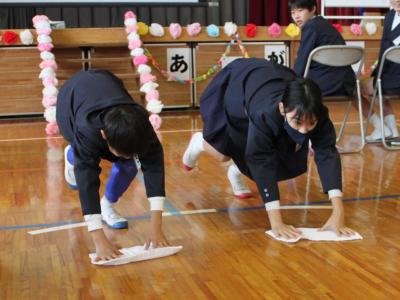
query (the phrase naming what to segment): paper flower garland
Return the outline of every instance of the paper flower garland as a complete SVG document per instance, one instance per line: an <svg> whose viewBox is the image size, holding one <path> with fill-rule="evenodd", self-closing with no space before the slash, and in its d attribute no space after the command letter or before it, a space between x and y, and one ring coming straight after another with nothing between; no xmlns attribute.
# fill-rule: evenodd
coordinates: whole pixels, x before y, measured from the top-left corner
<svg viewBox="0 0 400 300"><path fill-rule="evenodd" d="M377 27L376 23L372 22L368 22L367 24L366 22L365 28L367 32L370 36L375 34L377 31Z"/></svg>
<svg viewBox="0 0 400 300"><path fill-rule="evenodd" d="M252 38L256 36L257 28L256 24L250 23L248 24L246 24L245 28L245 32L246 36Z"/></svg>
<svg viewBox="0 0 400 300"><path fill-rule="evenodd" d="M164 36L164 29L160 24L156 23L152 23L149 29L151 35L153 36L160 37Z"/></svg>
<svg viewBox="0 0 400 300"><path fill-rule="evenodd" d="M350 31L356 36L361 36L362 34L362 27L358 24L353 23L350 27Z"/></svg>
<svg viewBox="0 0 400 300"><path fill-rule="evenodd" d="M179 38L181 36L182 32L182 28L179 23L171 23L169 27L169 31L172 38L175 39Z"/></svg>
<svg viewBox="0 0 400 300"><path fill-rule="evenodd" d="M13 31L10 31L8 30L3 32L3 40L6 45L8 45L15 44L18 40L18 34Z"/></svg>
<svg viewBox="0 0 400 300"><path fill-rule="evenodd" d="M339 23L335 23L331 25L339 32L340 33L344 32L343 31L343 28L341 24Z"/></svg>
<svg viewBox="0 0 400 300"><path fill-rule="evenodd" d="M270 25L267 30L269 35L272 37L279 37L281 34L281 28L279 24L275 23L273 23L272 25L271 23L271 27Z"/></svg>
<svg viewBox="0 0 400 300"><path fill-rule="evenodd" d="M162 103L159 99L159 94L157 90L159 85L155 82L157 78L151 74L151 67L147 66L148 58L144 53L144 49L142 47L142 43L138 34L139 26L135 27L132 26L128 28L129 25L125 25L125 29L128 34L128 47L131 51L131 55L133 59L133 63L137 69L137 71L140 75L140 82L141 84L140 91L146 94L145 98L147 103L146 108L151 114L149 120L155 130L159 129L162 122L161 118L158 114L162 111L164 105ZM125 24L137 24L137 16L131 11L125 12ZM160 26L162 29L162 35L164 35L164 31L161 25L153 23L150 28L151 35L158 34L159 37L161 33Z"/></svg>
<svg viewBox="0 0 400 300"><path fill-rule="evenodd" d="M41 70L39 77L42 81L44 88L42 92L43 96L42 103L45 108L44 116L47 122L46 131L47 135L51 136L59 133L58 127L56 121L56 106L58 91L57 87L58 83L55 72L57 70L57 66L54 54L50 52L53 48L52 40L50 36L52 30L51 29L48 17L44 15L36 15L32 21L37 33L38 48L41 53L40 54L42 61L39 66Z"/></svg>
<svg viewBox="0 0 400 300"><path fill-rule="evenodd" d="M235 23L231 22L226 22L224 26L224 31L226 35L230 37L230 36L234 35L237 31L237 25Z"/></svg>
<svg viewBox="0 0 400 300"><path fill-rule="evenodd" d="M201 24L199 23L191 23L193 24L189 24L186 29L189 36L193 37L198 35L201 31Z"/></svg>
<svg viewBox="0 0 400 300"><path fill-rule="evenodd" d="M19 37L21 41L21 43L25 45L29 45L33 44L33 36L30 30L24 30L19 33Z"/></svg>
<svg viewBox="0 0 400 300"><path fill-rule="evenodd" d="M208 36L213 37L218 37L220 35L219 28L219 27L213 24L212 24L208 26L207 27L207 32Z"/></svg>
<svg viewBox="0 0 400 300"><path fill-rule="evenodd" d="M294 23L290 23L287 27L285 31L286 34L292 38L297 37L299 34L300 36L300 28L296 25Z"/></svg>

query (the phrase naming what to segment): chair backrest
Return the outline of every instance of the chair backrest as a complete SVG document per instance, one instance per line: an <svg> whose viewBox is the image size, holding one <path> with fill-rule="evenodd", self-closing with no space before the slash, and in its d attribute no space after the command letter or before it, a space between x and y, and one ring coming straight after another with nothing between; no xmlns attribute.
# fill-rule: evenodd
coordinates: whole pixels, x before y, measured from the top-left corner
<svg viewBox="0 0 400 300"><path fill-rule="evenodd" d="M361 62L357 72L357 77L360 75L362 68L364 60L364 50L361 46L339 45L328 45L326 46L321 46L313 50L309 55L304 75L304 77L307 77L312 63L313 61L328 66L336 67L353 66L351 65Z"/></svg>
<svg viewBox="0 0 400 300"><path fill-rule="evenodd" d="M380 67L378 71L378 75L377 78L381 78L381 76L383 69L384 63L385 61L389 61L395 63L400 64L400 46L395 46L388 48L383 54L381 60Z"/></svg>

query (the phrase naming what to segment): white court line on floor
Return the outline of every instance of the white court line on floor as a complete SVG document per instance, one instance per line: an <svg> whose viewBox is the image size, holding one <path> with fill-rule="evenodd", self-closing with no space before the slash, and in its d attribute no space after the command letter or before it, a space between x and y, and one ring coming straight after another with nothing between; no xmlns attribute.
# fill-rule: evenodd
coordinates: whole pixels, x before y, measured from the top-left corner
<svg viewBox="0 0 400 300"><path fill-rule="evenodd" d="M36 235L46 233L58 231L75 228L87 226L87 222L81 222L77 223L51 227L38 230L31 231L27 232L32 235ZM197 214L216 213L219 211L216 209L201 209L197 210L190 210L174 212L164 212L163 215L164 216L191 215ZM306 209L332 209L332 206L324 205L289 205L287 206L281 206L280 209L284 210L293 209L297 209L301 210ZM242 211L236 209L232 211ZM229 213L229 208L228 211Z"/></svg>
<svg viewBox="0 0 400 300"><path fill-rule="evenodd" d="M13 139L6 139L0 140L0 142L11 142L28 141L44 140L53 139L63 139L63 137L59 136L61 137L47 137L33 138L29 138Z"/></svg>

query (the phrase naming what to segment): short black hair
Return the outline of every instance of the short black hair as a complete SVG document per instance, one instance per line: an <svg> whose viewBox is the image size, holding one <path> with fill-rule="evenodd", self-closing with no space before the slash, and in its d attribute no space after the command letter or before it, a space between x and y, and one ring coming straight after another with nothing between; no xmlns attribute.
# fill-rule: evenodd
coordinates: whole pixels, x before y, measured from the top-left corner
<svg viewBox="0 0 400 300"><path fill-rule="evenodd" d="M320 89L316 83L310 79L296 78L288 83L287 87L283 95L282 101L284 108L285 113L291 112L296 110L296 115L293 117L300 120L304 118L309 121L313 121L315 117L318 121L323 116L326 111L326 107L322 104L322 94Z"/></svg>
<svg viewBox="0 0 400 300"><path fill-rule="evenodd" d="M120 154L126 156L132 156L142 154L146 152L149 146L152 134L154 134L152 126L148 118L147 112L141 107L137 105L119 105L109 109L104 113L103 120L103 129L108 145L114 149Z"/></svg>
<svg viewBox="0 0 400 300"><path fill-rule="evenodd" d="M314 7L317 8L317 4L316 0L290 0L288 1L289 9L305 9L312 10Z"/></svg>

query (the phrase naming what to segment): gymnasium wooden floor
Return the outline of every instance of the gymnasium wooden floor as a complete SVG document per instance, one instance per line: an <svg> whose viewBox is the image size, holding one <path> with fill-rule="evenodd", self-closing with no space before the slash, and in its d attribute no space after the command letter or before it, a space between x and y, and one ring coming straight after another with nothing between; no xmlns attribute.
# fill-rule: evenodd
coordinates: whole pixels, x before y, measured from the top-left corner
<svg viewBox="0 0 400 300"><path fill-rule="evenodd" d="M400 152L390 152L377 145L368 145L362 154L344 155L342 159L344 179L346 218L348 225L362 234L365 240L337 243L302 241L292 246L269 239L264 232L270 226L259 196L242 202L231 197L226 175L226 167L205 156L201 157L198 168L188 174L179 167L181 156L193 132L202 128L198 114L184 112L165 115L161 135L165 151L166 183L168 197L167 210L171 215L164 218L164 231L171 244L183 246L183 250L175 256L114 267L98 267L91 265L88 255L94 248L86 229L82 227L35 235L27 234L32 230L82 221L78 193L68 190L63 177L63 140L59 138L45 140L43 121L0 121L0 299L227 299L400 299ZM144 243L149 222L147 201L140 180L136 180L118 204L119 211L130 219L129 230L115 231L106 229L106 234L120 246L127 247ZM294 180L280 183L282 203L288 205L330 205L326 197L322 194L314 163L310 161L309 173ZM295 226L320 227L331 213L328 209L300 209L283 210L284 219ZM357 127L352 123L346 135L346 144L355 143ZM110 167L110 163L103 163L102 183L106 180ZM334 121L340 119L333 108ZM252 189L257 196L255 185L250 183Z"/></svg>

